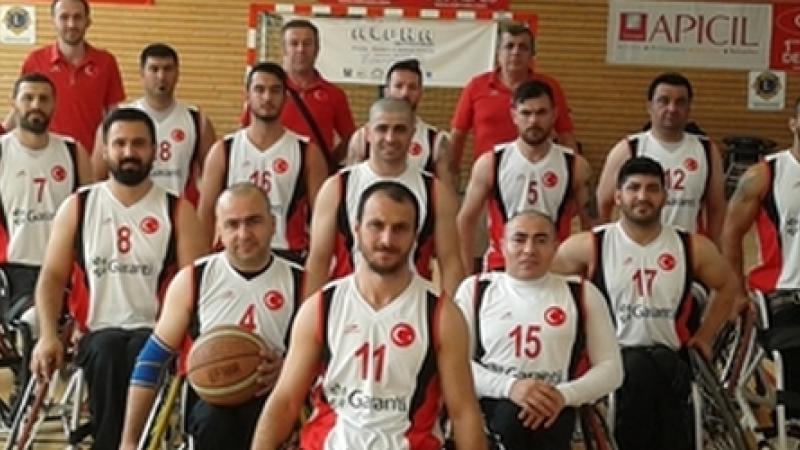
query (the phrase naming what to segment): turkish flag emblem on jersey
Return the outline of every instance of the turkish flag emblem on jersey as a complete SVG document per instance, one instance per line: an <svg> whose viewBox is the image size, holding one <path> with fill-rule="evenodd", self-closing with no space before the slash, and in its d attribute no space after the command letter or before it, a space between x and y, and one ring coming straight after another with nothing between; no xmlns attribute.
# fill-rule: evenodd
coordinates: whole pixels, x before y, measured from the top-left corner
<svg viewBox="0 0 800 450"><path fill-rule="evenodd" d="M544 316L545 321L551 326L557 327L563 325L566 320L566 312L560 307L556 306L552 306L545 311Z"/></svg>
<svg viewBox="0 0 800 450"><path fill-rule="evenodd" d="M542 181L545 187L549 188L553 188L558 182L558 176L552 171L546 171L542 177Z"/></svg>
<svg viewBox="0 0 800 450"><path fill-rule="evenodd" d="M140 223L140 229L146 234L152 234L156 233L159 229L160 225L158 219L152 216L146 216Z"/></svg>
<svg viewBox="0 0 800 450"><path fill-rule="evenodd" d="M177 143L179 143L186 139L186 135L185 131L179 128L177 128L172 130L171 135L172 140L173 140Z"/></svg>
<svg viewBox="0 0 800 450"><path fill-rule="evenodd" d="M688 171L693 172L697 170L698 168L698 162L695 158L689 157L690 158L686 158L684 162L684 166Z"/></svg>
<svg viewBox="0 0 800 450"><path fill-rule="evenodd" d="M64 181L67 175L66 169L62 166L60 165L55 165L51 170L51 175L53 179L57 182L61 182Z"/></svg>
<svg viewBox="0 0 800 450"><path fill-rule="evenodd" d="M275 290L271 290L266 293L263 300L265 306L270 310L274 311L279 309L283 306L284 302L284 298L282 294Z"/></svg>
<svg viewBox="0 0 800 450"><path fill-rule="evenodd" d="M412 156L419 156L422 152L422 146L417 142L413 142L409 150L409 154Z"/></svg>
<svg viewBox="0 0 800 450"><path fill-rule="evenodd" d="M658 260L658 264L660 268L666 271L671 271L675 268L676 264L676 260L674 256L669 253L665 252L659 256Z"/></svg>
<svg viewBox="0 0 800 450"><path fill-rule="evenodd" d="M278 174L282 174L286 172L289 168L289 163L283 158L279 158L273 161L273 168L274 172Z"/></svg>
<svg viewBox="0 0 800 450"><path fill-rule="evenodd" d="M410 345L414 342L415 338L415 333L413 327L406 323L398 323L392 328L391 333L391 337L392 341L396 346L401 347L406 347Z"/></svg>

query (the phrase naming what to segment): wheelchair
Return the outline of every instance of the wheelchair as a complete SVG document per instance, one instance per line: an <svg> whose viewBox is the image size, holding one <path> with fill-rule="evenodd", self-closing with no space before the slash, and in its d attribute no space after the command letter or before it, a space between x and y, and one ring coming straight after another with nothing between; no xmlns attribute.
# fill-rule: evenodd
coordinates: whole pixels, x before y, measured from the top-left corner
<svg viewBox="0 0 800 450"><path fill-rule="evenodd" d="M800 431L789 426L787 416L787 406L800 410L800 397L795 393L785 391L784 364L780 351L789 348L800 347L800 332L790 327L773 327L774 315L777 309L793 305L800 308L800 291L779 291L769 296L755 291L750 293L753 308L744 312L729 331L726 343L717 358L721 368L720 377L730 397L734 399L739 411L741 425L752 434L758 449L771 450L793 450L800 447ZM772 419L764 419L762 411L771 411Z"/></svg>
<svg viewBox="0 0 800 450"><path fill-rule="evenodd" d="M185 380L185 376L178 374L170 373L160 384L154 403L137 446L137 450L157 450L161 449L170 450L174 449L187 450L194 450L194 442L187 429L188 413L194 400L194 395L189 385Z"/></svg>

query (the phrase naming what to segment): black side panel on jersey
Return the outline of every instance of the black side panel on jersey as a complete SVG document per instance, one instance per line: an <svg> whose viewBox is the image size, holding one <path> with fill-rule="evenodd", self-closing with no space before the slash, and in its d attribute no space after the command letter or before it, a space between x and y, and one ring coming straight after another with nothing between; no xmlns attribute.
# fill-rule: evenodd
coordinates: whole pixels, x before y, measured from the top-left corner
<svg viewBox="0 0 800 450"><path fill-rule="evenodd" d="M179 201L178 197L171 194L167 193L166 198L169 217L171 227L171 231L161 271L158 276L157 281L158 288L164 286L169 277L173 275L178 270L177 251L177 222L176 218ZM183 236L182 239L191 239L195 237Z"/></svg>
<svg viewBox="0 0 800 450"><path fill-rule="evenodd" d="M287 328L284 338L284 342L285 348L288 348L290 338L295 317L302 302L302 294L304 282L304 272L302 269L295 267L290 267L292 279L293 298L292 311L290 317L289 325Z"/></svg>
<svg viewBox="0 0 800 450"><path fill-rule="evenodd" d="M300 157L300 169L292 190L292 194L285 215L287 219L292 217L298 207L298 203L308 195L306 181L308 176L307 155L308 143L302 140L298 140ZM310 214L308 214L308 219L310 222Z"/></svg>
<svg viewBox="0 0 800 450"><path fill-rule="evenodd" d="M67 148L70 159L72 164L73 175L73 184L70 190L71 192L75 192L75 191L79 185L79 179L77 157L77 144L73 141L64 141Z"/></svg>
<svg viewBox="0 0 800 450"><path fill-rule="evenodd" d="M320 299L320 324L321 328L319 331L321 335L323 351L322 354L322 362L324 366L327 366L331 359L332 353L328 337L329 319L331 303L337 286L331 286L321 292Z"/></svg>
<svg viewBox="0 0 800 450"><path fill-rule="evenodd" d="M585 355L587 335L586 334L586 318L584 312L584 300L583 296L584 288L583 279L579 282L568 282L569 289L576 308L577 316L577 320L575 338L571 350L569 366L568 372L571 380L581 375L577 371L581 360Z"/></svg>
<svg viewBox="0 0 800 450"><path fill-rule="evenodd" d="M563 216L564 210L573 196L573 190L572 188L576 162L577 160L574 154L566 153L564 154L567 170L567 176L566 185L567 187L559 205L557 213L558 221Z"/></svg>
<svg viewBox="0 0 800 450"><path fill-rule="evenodd" d="M475 282L473 304L475 323L475 352L474 361L479 362L486 353L486 351L482 344L482 340L480 330L481 330L480 311L485 292L490 283L490 280L481 280L477 276Z"/></svg>
<svg viewBox="0 0 800 450"><path fill-rule="evenodd" d="M436 173L435 172L435 162L434 158L435 154L435 148L436 138L438 134L437 130L433 128L429 128L428 131L427 138L429 146L429 154L424 166L423 170L427 171L432 174Z"/></svg>
<svg viewBox="0 0 800 450"><path fill-rule="evenodd" d="M703 147L706 167L707 167L707 174L704 186L702 195L699 197L703 200L705 199L708 193L710 182L712 175L713 168L711 162L711 140L704 136L697 136Z"/></svg>
<svg viewBox="0 0 800 450"><path fill-rule="evenodd" d="M230 163L231 151L234 138L235 137L231 136L224 139L223 143L224 147L224 153L225 157L224 160L223 181L222 185L225 187L228 187L229 172L230 168Z"/></svg>
<svg viewBox="0 0 800 450"><path fill-rule="evenodd" d="M434 198L435 194L433 186L434 182L434 176L430 174L422 172L421 174L425 188L426 202L426 206L427 210L425 220L420 226L417 236L417 243L413 260L415 263L419 260L421 251L425 248L428 241L435 238L434 229L436 217L435 200ZM420 207L417 214L423 209Z"/></svg>
<svg viewBox="0 0 800 450"><path fill-rule="evenodd" d="M339 173L340 189L340 197L339 206L337 210L337 224L338 232L345 238L345 245L350 259L351 267L354 267L354 264L352 251L354 243L354 238L349 220L347 200L347 193L350 170L344 170Z"/></svg>
<svg viewBox="0 0 800 450"><path fill-rule="evenodd" d="M74 242L74 249L75 259L78 265L83 269L85 276L87 275L84 248L83 244L84 240L84 234L83 234L85 219L85 204L90 191L90 189L87 189L80 192L76 195L77 224ZM88 279L85 280L87 288L89 286Z"/></svg>
<svg viewBox="0 0 800 450"><path fill-rule="evenodd" d="M776 159L773 159L767 162L768 176L768 187L766 195L762 202L762 206L766 214L775 230L780 230L780 214L778 210L775 195L775 189L774 182L776 167ZM776 232L776 237L778 241L778 248L783 248L782 238L780 232Z"/></svg>
<svg viewBox="0 0 800 450"><path fill-rule="evenodd" d="M506 148L504 148L494 153L493 158L494 165L493 166L493 185L491 194L494 198L504 222L508 216L506 206L503 201L500 189L499 176L499 169L502 159L506 152Z"/></svg>
<svg viewBox="0 0 800 450"><path fill-rule="evenodd" d="M438 372L438 367L435 348L434 335L438 332L434 331L439 324L436 322L438 297L431 292L427 292L426 299L426 319L429 339L426 353L418 374L413 395L410 402L408 414L409 421L413 423L413 417L426 400L430 383L433 381Z"/></svg>
<svg viewBox="0 0 800 450"><path fill-rule="evenodd" d="M630 153L629 155L629 159L636 157L638 154L639 148L639 138L630 138L627 140L628 144Z"/></svg>
<svg viewBox="0 0 800 450"><path fill-rule="evenodd" d="M693 302L694 304L689 306L692 308L692 314L688 318L687 327L693 333L699 328L701 320L701 312L696 304L696 299L691 295L692 285L695 281L695 277L693 269L693 257L691 245L691 237L690 233L682 230L676 230L680 239L686 258L685 263L686 269L683 289L680 302L676 311L681 311L686 307L685 302Z"/></svg>
<svg viewBox="0 0 800 450"><path fill-rule="evenodd" d="M195 109L190 107L188 110L194 127L195 135L195 140L193 148L192 157L193 161L197 159L200 152L199 152L202 139L201 122L201 117L199 111ZM201 164L205 161L199 161Z"/></svg>
<svg viewBox="0 0 800 450"><path fill-rule="evenodd" d="M616 328L616 317L613 310L604 274L604 268L602 254L603 243L606 230L602 229L597 231L593 231L595 246L594 252L595 252L594 270L590 281L594 284L603 295L606 301L614 325Z"/></svg>
<svg viewBox="0 0 800 450"><path fill-rule="evenodd" d="M0 198L0 226L2 226L2 228L8 232L8 226L6 218L6 214L5 207L2 202L2 198ZM0 146L0 160L2 157L2 146ZM9 239L10 241L10 236Z"/></svg>
<svg viewBox="0 0 800 450"><path fill-rule="evenodd" d="M193 272L193 289L191 302L192 304L192 314L191 312L189 327L187 331L192 340L196 340L200 333L201 325L199 315L199 310L198 306L199 302L199 295L202 284L204 274L207 267L207 261L202 262L202 263L194 265Z"/></svg>

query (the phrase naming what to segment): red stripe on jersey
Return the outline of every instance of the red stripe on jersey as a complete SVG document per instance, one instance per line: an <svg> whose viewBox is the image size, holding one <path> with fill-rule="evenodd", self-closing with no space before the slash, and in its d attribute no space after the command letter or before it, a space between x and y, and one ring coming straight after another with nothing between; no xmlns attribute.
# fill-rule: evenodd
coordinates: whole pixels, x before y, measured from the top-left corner
<svg viewBox="0 0 800 450"><path fill-rule="evenodd" d="M319 385L312 390L313 414L300 433L300 448L304 450L321 450L323 447L328 435L335 425L337 417L335 412L327 402L324 396L322 385Z"/></svg>
<svg viewBox="0 0 800 450"><path fill-rule="evenodd" d="M783 270L783 261L780 243L779 232L774 223L767 214L766 210L761 208L756 220L756 230L761 264L754 268L748 275L748 283L750 288L759 290L766 293L772 292L775 288L779 277Z"/></svg>
<svg viewBox="0 0 800 450"><path fill-rule="evenodd" d="M431 432L435 427L439 417L442 395L440 380L438 374L432 378L426 387L423 402L411 418L409 429L405 434L410 449L417 450L437 450L442 448L443 442Z"/></svg>
<svg viewBox="0 0 800 450"><path fill-rule="evenodd" d="M572 224L572 220L577 214L577 203L573 200L567 200L567 203L562 210L556 224L556 232L558 241L562 242L568 238L571 234Z"/></svg>
<svg viewBox="0 0 800 450"><path fill-rule="evenodd" d="M71 279L71 292L68 301L68 307L71 314L75 319L80 331L84 332L88 332L87 322L90 305L89 296L88 280L83 267L76 263L73 263L73 267Z"/></svg>
<svg viewBox="0 0 800 450"><path fill-rule="evenodd" d="M188 179L182 196L191 203L194 208L198 208L197 207L199 200L199 190L196 183L194 176L190 175Z"/></svg>
<svg viewBox="0 0 800 450"><path fill-rule="evenodd" d="M8 231L5 225L5 221L4 219L0 225L0 263L6 263L8 260L8 246L10 241Z"/></svg>
<svg viewBox="0 0 800 450"><path fill-rule="evenodd" d="M501 249L501 244L503 237L503 232L506 220L503 214L502 209L498 202L494 197L490 197L488 203L487 210L489 246L485 257L484 266L485 271L503 270L505 262Z"/></svg>
<svg viewBox="0 0 800 450"><path fill-rule="evenodd" d="M683 346L689 341L693 334L693 330L689 329L689 324L693 317L696 305L694 298L690 294L685 297L681 303L674 322L675 329L680 345Z"/></svg>
<svg viewBox="0 0 800 450"><path fill-rule="evenodd" d="M334 247L335 247L334 254L335 264L331 273L330 280L331 281L344 277L352 273L354 270L350 248L346 245L347 239L343 234L337 230Z"/></svg>
<svg viewBox="0 0 800 450"><path fill-rule="evenodd" d="M292 251L307 251L309 247L309 238L307 225L309 217L308 211L309 211L308 197L304 195L302 199L291 203L295 207L288 212L286 219L286 237L288 245L288 249ZM299 180L299 182L304 182L304 180Z"/></svg>

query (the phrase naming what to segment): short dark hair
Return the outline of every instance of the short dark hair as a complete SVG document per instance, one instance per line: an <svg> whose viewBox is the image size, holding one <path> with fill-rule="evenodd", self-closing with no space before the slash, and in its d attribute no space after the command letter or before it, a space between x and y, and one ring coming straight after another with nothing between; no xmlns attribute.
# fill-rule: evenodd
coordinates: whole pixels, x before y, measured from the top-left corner
<svg viewBox="0 0 800 450"><path fill-rule="evenodd" d="M319 48L319 31L317 27L310 21L305 19L292 19L284 24L281 28L281 35L282 39L288 29L299 28L303 28L311 30L313 33L316 46Z"/></svg>
<svg viewBox="0 0 800 450"><path fill-rule="evenodd" d="M415 230L419 225L419 205L417 199L410 189L404 185L395 181L379 181L367 187L361 195L359 199L356 211L356 221L361 222L363 215L365 206L368 200L377 193L382 193L397 203L408 203L412 204L415 214L414 220Z"/></svg>
<svg viewBox="0 0 800 450"><path fill-rule="evenodd" d="M176 50L167 44L159 43L154 43L145 47L142 51L139 58L140 68L144 68L148 58L169 58L173 60L176 65L179 65L179 58Z"/></svg>
<svg viewBox="0 0 800 450"><path fill-rule="evenodd" d="M116 122L124 121L125 122L142 122L147 126L152 145L155 145L156 141L156 131L154 123L148 114L137 108L124 107L115 109L108 113L104 119L102 125L103 142L108 144L108 133L111 126Z"/></svg>
<svg viewBox="0 0 800 450"><path fill-rule="evenodd" d="M397 61L392 64L389 69L386 76L386 80L387 84L389 83L392 75L395 71L407 71L415 73L419 78L420 86L423 82L423 78L419 60L414 58Z"/></svg>
<svg viewBox="0 0 800 450"><path fill-rule="evenodd" d="M12 93L12 98L16 98L19 92L20 86L24 83L44 83L49 85L54 97L56 96L56 90L55 86L52 81L45 75L41 73L37 72L33 72L21 76L16 80L13 86Z"/></svg>
<svg viewBox="0 0 800 450"><path fill-rule="evenodd" d="M281 81L281 82L285 89L287 85L287 75L283 68L278 64L270 62L261 62L252 67L246 78L246 88L248 91L252 83L253 76L257 73L265 73L272 74Z"/></svg>
<svg viewBox="0 0 800 450"><path fill-rule="evenodd" d="M522 35L526 35L529 39L532 54L535 54L535 50L536 42L533 33L529 27L519 22L503 22L498 28L498 34L497 45L500 46L502 39L502 35L506 33L514 37Z"/></svg>
<svg viewBox="0 0 800 450"><path fill-rule="evenodd" d="M686 88L689 100L693 100L693 90L690 81L684 76L676 72L667 72L661 74L652 80L648 88L647 97L648 101L652 101L654 96L655 91L660 84L666 84L672 86L682 86Z"/></svg>
<svg viewBox="0 0 800 450"><path fill-rule="evenodd" d="M87 18L88 17L90 16L90 8L88 0L76 0L74 1L78 1L83 4ZM51 16L54 15L55 8L57 4L61 1L66 1L64 0L53 0L51 3Z"/></svg>
<svg viewBox="0 0 800 450"><path fill-rule="evenodd" d="M554 104L554 101L552 89L547 83L536 80L523 82L515 89L512 101L512 106L515 106L528 100L538 98L545 96L549 99L551 104Z"/></svg>
<svg viewBox="0 0 800 450"><path fill-rule="evenodd" d="M665 180L664 171L661 165L652 158L639 156L629 159L623 164L618 173L617 180L617 187L621 188L628 178L635 175L650 175L658 178L663 189L665 186Z"/></svg>

